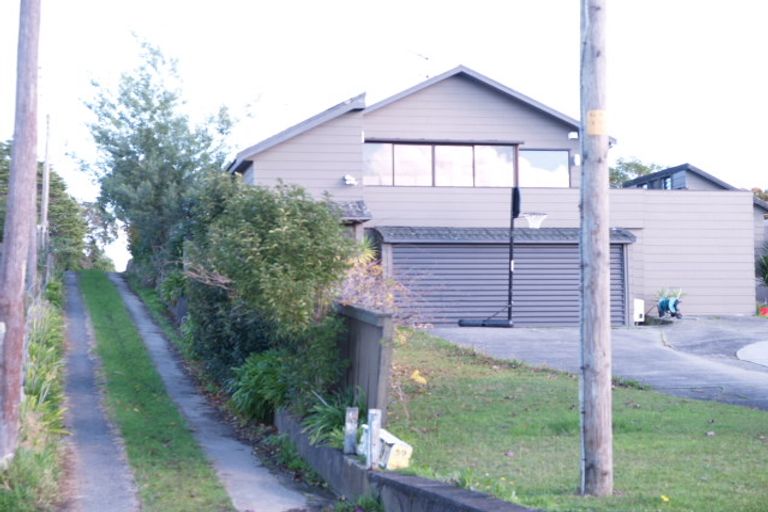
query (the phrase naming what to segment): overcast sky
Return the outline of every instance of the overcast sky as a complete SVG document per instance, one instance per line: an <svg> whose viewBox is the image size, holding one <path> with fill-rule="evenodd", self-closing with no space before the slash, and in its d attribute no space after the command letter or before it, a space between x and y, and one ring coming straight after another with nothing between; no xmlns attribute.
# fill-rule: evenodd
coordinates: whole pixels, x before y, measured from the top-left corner
<svg viewBox="0 0 768 512"><path fill-rule="evenodd" d="M94 150L85 125L89 117L82 102L93 95L91 80L115 85L120 73L138 65L138 46L132 33L158 46L168 56L178 59L184 96L191 114L201 119L224 103L242 120L230 140L234 152L360 92L368 92L368 105L461 63L574 118L579 114L579 0L368 1L208 0L42 0L40 111L52 117L52 161L79 198L93 197L98 189L81 177L67 153L90 157ZM735 186L768 188L768 166L765 159L768 111L768 3L756 0L731 0L728 4L711 0L608 0L608 129L618 141L610 157L633 157L667 166L688 162ZM12 136L19 0L0 1L0 140Z"/></svg>

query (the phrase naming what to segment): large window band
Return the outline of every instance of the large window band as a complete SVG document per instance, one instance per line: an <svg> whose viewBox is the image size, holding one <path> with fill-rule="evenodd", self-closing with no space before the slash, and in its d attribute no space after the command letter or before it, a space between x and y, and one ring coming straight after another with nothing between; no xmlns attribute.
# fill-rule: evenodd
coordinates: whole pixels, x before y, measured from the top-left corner
<svg viewBox="0 0 768 512"><path fill-rule="evenodd" d="M474 187L510 187L514 185L515 145L426 144L412 143L367 142L364 146L364 184L377 186ZM569 150L537 150L519 148L519 187L569 187Z"/></svg>

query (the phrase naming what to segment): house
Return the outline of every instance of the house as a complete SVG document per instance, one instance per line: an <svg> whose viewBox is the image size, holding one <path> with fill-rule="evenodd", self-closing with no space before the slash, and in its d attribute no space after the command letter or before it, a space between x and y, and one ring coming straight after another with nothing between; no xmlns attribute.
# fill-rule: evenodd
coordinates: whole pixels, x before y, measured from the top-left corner
<svg viewBox="0 0 768 512"><path fill-rule="evenodd" d="M364 94L350 99L240 152L228 169L249 184L271 186L280 181L299 184L318 197L327 192L345 206L345 220L359 236L365 228L378 241L385 270L412 289L411 299L402 306L416 311L425 321L454 324L460 318L485 318L506 308L509 261L510 189L514 168L518 168L523 211L547 213L541 229L527 228L520 218L515 224L513 300L513 319L517 325L576 325L579 319L579 252L578 248L580 161L577 121L468 68L460 66L367 107ZM665 190L630 188L611 190L611 304L607 304L615 324L630 324L634 298L645 299L646 309L651 309L661 288L683 289L686 314L753 314L755 306L753 212L752 192L733 190Z"/></svg>
<svg viewBox="0 0 768 512"><path fill-rule="evenodd" d="M690 164L686 163L681 165L665 169L627 181L623 184L623 188L637 188L657 190L737 190L735 187L700 169ZM755 251L760 251L768 238L768 203L753 196L753 204L755 239Z"/></svg>

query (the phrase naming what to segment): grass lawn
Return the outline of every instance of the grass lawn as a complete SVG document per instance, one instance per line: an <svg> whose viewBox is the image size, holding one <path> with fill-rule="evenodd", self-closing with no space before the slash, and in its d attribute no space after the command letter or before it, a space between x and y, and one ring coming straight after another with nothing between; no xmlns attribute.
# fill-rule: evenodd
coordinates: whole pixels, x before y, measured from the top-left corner
<svg viewBox="0 0 768 512"><path fill-rule="evenodd" d="M390 406L388 429L414 446L412 473L450 481L518 503L547 510L648 511L666 510L715 511L768 511L768 413L730 405L682 399L632 387L616 387L613 393L615 496L601 499L579 497L579 438L578 385L577 376L489 359L418 331L404 336L396 343L393 381L395 402ZM428 381L421 385L410 378L415 369Z"/></svg>
<svg viewBox="0 0 768 512"><path fill-rule="evenodd" d="M168 395L130 316L114 286L101 271L85 271L80 273L80 283L95 331L98 353L101 358L106 381L106 399L109 410L123 436L129 461L133 469L143 505L143 510L164 512L201 510L210 511L230 511L234 509L227 494L194 438L185 421Z"/></svg>

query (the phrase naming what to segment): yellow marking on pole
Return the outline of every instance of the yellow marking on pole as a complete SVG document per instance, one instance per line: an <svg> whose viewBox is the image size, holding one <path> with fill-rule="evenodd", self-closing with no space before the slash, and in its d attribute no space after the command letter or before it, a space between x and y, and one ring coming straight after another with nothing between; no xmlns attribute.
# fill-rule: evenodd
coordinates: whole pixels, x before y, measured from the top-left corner
<svg viewBox="0 0 768 512"><path fill-rule="evenodd" d="M591 110L587 112L587 135L608 135L607 124L607 110Z"/></svg>

